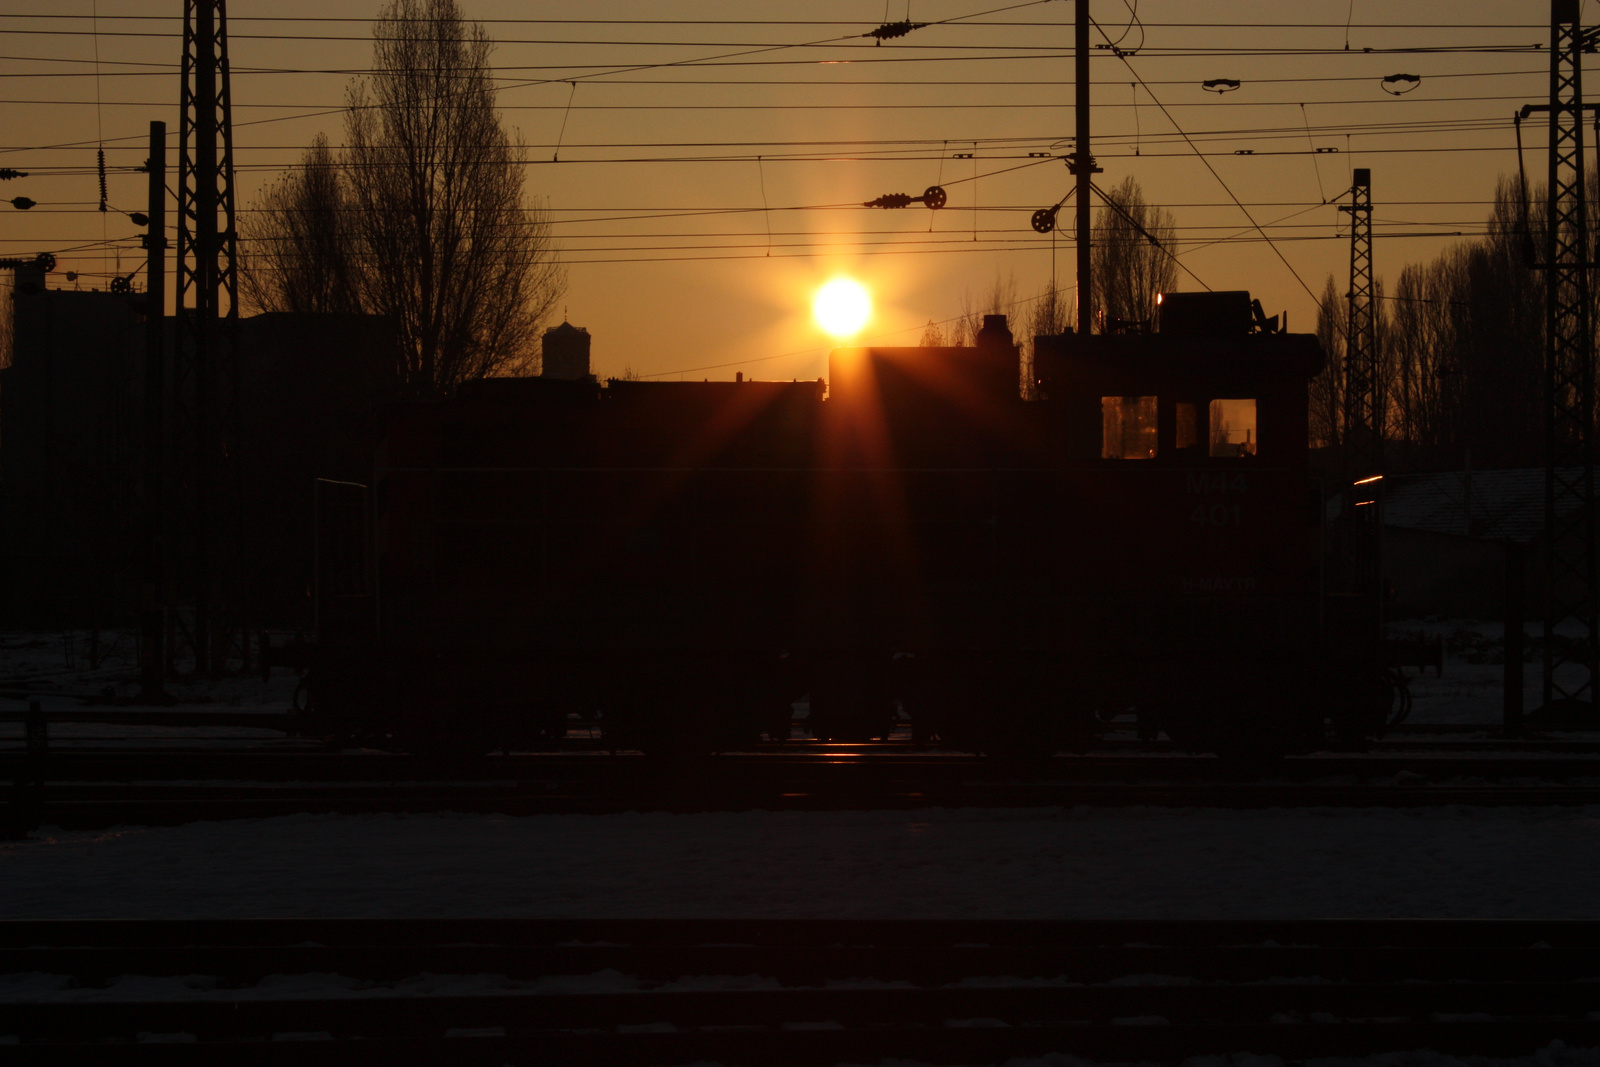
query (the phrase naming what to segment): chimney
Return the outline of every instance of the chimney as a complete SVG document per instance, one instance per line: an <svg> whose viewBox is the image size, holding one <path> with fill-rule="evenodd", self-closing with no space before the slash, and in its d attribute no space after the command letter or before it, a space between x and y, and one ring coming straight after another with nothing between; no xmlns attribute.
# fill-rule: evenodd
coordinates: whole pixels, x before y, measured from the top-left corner
<svg viewBox="0 0 1600 1067"><path fill-rule="evenodd" d="M1014 346L1014 340L1007 323L1007 315L985 315L983 325L976 337L978 347L1010 349Z"/></svg>

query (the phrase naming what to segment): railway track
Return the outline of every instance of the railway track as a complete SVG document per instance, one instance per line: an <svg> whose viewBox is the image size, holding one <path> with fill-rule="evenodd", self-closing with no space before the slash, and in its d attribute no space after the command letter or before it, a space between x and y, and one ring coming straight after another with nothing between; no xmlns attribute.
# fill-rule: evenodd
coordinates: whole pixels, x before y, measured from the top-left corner
<svg viewBox="0 0 1600 1067"><path fill-rule="evenodd" d="M1580 1047L1600 1046L1600 923L1469 921L1054 922L788 921L241 920L0 923L0 970L7 974L0 1026L8 1063L307 1063L596 1064L821 1064L899 1059L932 1064L983 1064L1060 1052L1089 1060L1177 1062L1195 1055L1339 1056L1420 1050L1507 1056L1532 1054L1556 1041Z"/></svg>
<svg viewBox="0 0 1600 1067"><path fill-rule="evenodd" d="M12 837L42 825L90 830L116 824L173 824L203 819L268 817L306 812L346 813L456 811L520 814L646 810L692 811L765 809L820 810L875 808L1158 805L1249 808L1314 806L1567 805L1600 803L1600 755L1592 742L1541 737L1509 743L1466 727L1410 727L1368 753L1321 754L1246 766L1180 752L1167 745L1112 739L1087 756L1061 756L1022 767L895 742L829 746L803 740L699 760L673 761L606 752L578 730L553 750L444 761L369 750L333 751L305 738L236 738L145 739L122 744L80 736L0 748L0 782L12 783L0 803L0 832ZM103 717L165 727L209 718L204 713L105 709L71 713L73 723Z"/></svg>
<svg viewBox="0 0 1600 1067"><path fill-rule="evenodd" d="M487 761L455 770L394 758L345 759L330 755L322 766L262 767L258 760L245 767L199 766L189 758L153 767L150 761L95 761L89 766L43 772L21 761L0 770L12 783L0 808L0 823L12 838L42 826L87 830L116 825L171 825L203 820L271 817L302 813L469 812L520 815L642 811L839 810L977 807L1128 806L1251 808L1600 805L1600 787L1590 773L1568 782L1530 767L1500 782L1472 781L1453 760L1439 760L1432 777L1392 765L1382 777L1360 778L1321 767L1325 780L1242 779L1212 770L1206 777L1174 775L1166 759L1140 776L1074 777L1032 767L1013 775L983 762L707 760L697 764L658 764L640 757Z"/></svg>

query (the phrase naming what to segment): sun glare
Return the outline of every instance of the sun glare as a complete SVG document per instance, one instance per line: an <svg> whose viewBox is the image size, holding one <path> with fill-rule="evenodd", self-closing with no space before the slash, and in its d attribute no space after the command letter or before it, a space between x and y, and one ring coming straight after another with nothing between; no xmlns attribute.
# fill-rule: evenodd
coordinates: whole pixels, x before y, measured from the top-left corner
<svg viewBox="0 0 1600 1067"><path fill-rule="evenodd" d="M871 313L871 301L867 290L859 283L851 279L841 277L829 281L817 292L813 304L814 319L822 329L836 338L846 338L858 333L866 323Z"/></svg>

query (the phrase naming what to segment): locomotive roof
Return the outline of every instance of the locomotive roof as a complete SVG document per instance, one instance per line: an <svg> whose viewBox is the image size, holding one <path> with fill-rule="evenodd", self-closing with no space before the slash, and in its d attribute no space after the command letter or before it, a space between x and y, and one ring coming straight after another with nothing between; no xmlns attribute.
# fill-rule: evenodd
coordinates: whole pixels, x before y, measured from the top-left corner
<svg viewBox="0 0 1600 1067"><path fill-rule="evenodd" d="M1079 365L1107 364L1116 366L1139 365L1201 368L1230 363L1239 366L1259 365L1264 371L1312 377L1322 369L1326 359L1315 335L1282 333L1202 336L1149 334L1082 335L1069 333L1039 336L1035 340L1038 347Z"/></svg>

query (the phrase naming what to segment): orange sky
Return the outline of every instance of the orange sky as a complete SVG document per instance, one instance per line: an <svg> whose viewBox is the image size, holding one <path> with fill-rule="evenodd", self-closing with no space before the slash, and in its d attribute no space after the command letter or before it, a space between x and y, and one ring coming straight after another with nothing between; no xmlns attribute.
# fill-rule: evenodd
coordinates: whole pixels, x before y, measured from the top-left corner
<svg viewBox="0 0 1600 1067"><path fill-rule="evenodd" d="M469 16L489 21L505 119L528 145L527 193L549 206L570 276L567 317L591 331L596 372L699 377L818 377L831 343L810 317L812 291L835 273L849 273L873 290L877 313L862 342L914 345L927 321L950 318L1009 278L1024 297L1050 281L1053 241L1030 230L1030 213L1062 198L1071 181L1059 157L1073 128L1070 1L888 0L753 4L731 0L462 0ZM1512 112L1547 93L1548 5L1477 0L1138 2L1090 0L1103 34L1135 54L1095 53L1094 144L1106 189L1130 174L1177 217L1182 263L1213 289L1249 288L1296 331L1312 328L1313 298L1330 272L1344 291L1349 248L1333 198L1348 187L1352 166L1372 168L1377 273L1389 277L1482 227L1496 175L1516 170ZM147 122L164 118L176 146L181 0L14 0L0 16L5 31L2 165L31 173L0 188L40 202L27 214L1 204L0 252L11 256L53 250L86 288L139 265L138 229L122 215L96 211L95 148L106 146L112 207L142 210ZM229 5L240 207L320 130L341 142L343 86L370 58L369 22L378 0L235 0ZM916 194L938 182L950 192L947 209L868 210L854 205L892 191ZM908 14L916 22L956 19L879 46L855 35ZM1536 121L1524 132L1530 176L1543 179L1545 134ZM1396 72L1422 76L1416 91L1392 98L1379 83ZM1057 237L1054 269L1071 284L1073 246ZM1244 83L1223 97L1203 91L1201 81L1225 76ZM1247 212L1276 240L1276 252L1255 233Z"/></svg>

